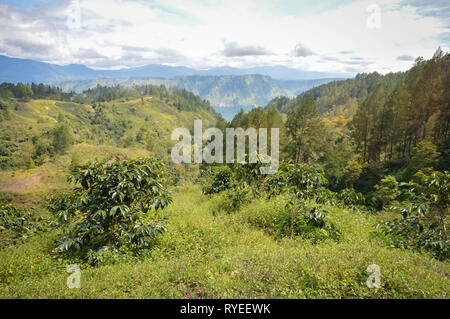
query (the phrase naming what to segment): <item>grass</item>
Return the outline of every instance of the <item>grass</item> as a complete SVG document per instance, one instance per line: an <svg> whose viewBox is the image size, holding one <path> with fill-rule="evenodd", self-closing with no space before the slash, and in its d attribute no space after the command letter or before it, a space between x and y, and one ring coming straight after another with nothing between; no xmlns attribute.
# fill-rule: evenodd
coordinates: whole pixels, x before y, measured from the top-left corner
<svg viewBox="0 0 450 319"><path fill-rule="evenodd" d="M377 216L367 216L333 207L323 207L329 211L329 217L343 234L339 241L325 241L315 244L298 236L293 239L273 236L269 230L284 207L282 196L268 201L262 199L254 201L233 214L214 213L218 198L203 196L198 186L186 186L176 190L173 204L162 213L169 218L168 232L161 236L152 249L139 251L138 255L128 252L121 259L95 267L82 264L81 289L68 289L66 285L66 267L75 261L55 257L51 251L55 233L48 233L29 239L22 245L0 251L0 298L448 298L450 291L448 263L440 262L423 254L386 247L372 234L377 220ZM366 269L371 264L378 264L381 269L382 289L369 289L366 285Z"/></svg>

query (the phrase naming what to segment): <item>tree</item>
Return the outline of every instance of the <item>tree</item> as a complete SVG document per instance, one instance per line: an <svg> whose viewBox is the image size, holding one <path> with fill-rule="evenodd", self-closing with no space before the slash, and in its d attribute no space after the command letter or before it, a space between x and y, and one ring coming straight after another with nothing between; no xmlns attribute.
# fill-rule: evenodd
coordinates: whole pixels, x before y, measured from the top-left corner
<svg viewBox="0 0 450 319"><path fill-rule="evenodd" d="M15 94L17 98L22 99L26 101L30 99L33 95L33 91L29 85L25 85L21 83L18 83L16 87L16 91Z"/></svg>
<svg viewBox="0 0 450 319"><path fill-rule="evenodd" d="M344 179L348 187L353 187L354 182L357 181L361 174L363 170L364 166L355 158L348 162L344 169L344 174L343 172Z"/></svg>
<svg viewBox="0 0 450 319"><path fill-rule="evenodd" d="M325 152L329 144L329 136L327 129L311 96L306 96L301 102L299 106L289 113L286 123L286 128L287 134L290 139L287 150L290 154L294 162L301 162L301 161L309 163L321 157Z"/></svg>
<svg viewBox="0 0 450 319"><path fill-rule="evenodd" d="M341 187L349 182L352 184L359 176L361 169L358 171L355 162L357 163L357 156L353 147L348 139L344 139L342 142L338 143L332 151L328 152L325 156L325 171L329 181L331 185L335 188Z"/></svg>
<svg viewBox="0 0 450 319"><path fill-rule="evenodd" d="M386 144L386 137L385 132L389 126L388 123L387 109L385 105L387 96L386 88L379 84L376 90L369 94L367 98L361 104L354 117L351 124L353 128L353 137L358 145L358 149L362 155L364 162L376 162L380 160L380 155Z"/></svg>
<svg viewBox="0 0 450 319"><path fill-rule="evenodd" d="M112 163L104 162L95 162L74 168L69 176L68 181L79 186L71 192L60 194L51 198L49 208L68 229L68 233L58 238L56 250L71 254L77 252L84 256L90 251L104 250L107 248L116 249L123 245L135 245L139 247L148 247L158 234L165 231L162 221L156 222L150 222L145 216L149 215L153 208L156 210L165 208L171 201L166 185L166 177L167 173L163 162L155 159L144 158L128 161L117 158Z"/></svg>
<svg viewBox="0 0 450 319"><path fill-rule="evenodd" d="M450 256L450 241L448 238L447 224L449 215L450 201L450 172L441 172L434 171L428 175L421 172L416 173L411 182L399 184L403 191L404 201L390 208L402 214L402 218L393 220L385 223L382 228L387 234L391 236L394 245L400 247L425 249L431 252L436 257L441 260L447 260Z"/></svg>
<svg viewBox="0 0 450 319"><path fill-rule="evenodd" d="M376 194L377 198L379 199L381 203L381 207L384 208L386 204L390 203L396 199L401 193L399 190L399 184L394 176L388 175L381 180L380 184L376 185L375 184Z"/></svg>
<svg viewBox="0 0 450 319"><path fill-rule="evenodd" d="M413 155L406 169L406 174L405 179L409 181L409 178L420 170L425 171L432 171L434 167L438 166L438 159L440 154L437 150L437 146L433 144L430 140L423 140L414 148Z"/></svg>
<svg viewBox="0 0 450 319"><path fill-rule="evenodd" d="M65 153L70 146L73 142L73 138L67 126L65 125L61 125L55 129L53 133L53 146L56 153L61 153L59 154Z"/></svg>
<svg viewBox="0 0 450 319"><path fill-rule="evenodd" d="M294 237L295 219L299 212L304 211L303 217L317 227L326 229L331 237L339 236L339 232L336 230L334 225L330 222L325 221L325 217L324 212L314 207L307 207L305 200L316 197L322 187L329 183L324 175L323 170L312 167L302 163L290 164L284 163L280 165L278 172L267 178L266 183L266 187L270 196L277 195L283 193L288 194L291 198L288 204L291 210L290 231L291 238Z"/></svg>
<svg viewBox="0 0 450 319"><path fill-rule="evenodd" d="M203 194L214 194L222 192L232 187L233 179L233 173L231 169L227 166L221 166L213 168L212 175L209 184L203 187Z"/></svg>

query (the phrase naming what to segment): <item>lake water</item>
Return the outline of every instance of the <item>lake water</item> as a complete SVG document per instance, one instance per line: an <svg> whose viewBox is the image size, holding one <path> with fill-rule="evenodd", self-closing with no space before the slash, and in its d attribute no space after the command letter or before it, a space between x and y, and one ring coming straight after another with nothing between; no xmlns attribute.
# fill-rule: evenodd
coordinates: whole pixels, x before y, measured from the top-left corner
<svg viewBox="0 0 450 319"><path fill-rule="evenodd" d="M222 116L226 121L231 122L235 115L242 109L247 113L248 112L254 108L253 106L236 106L232 107L214 107L215 111L220 114L222 115Z"/></svg>

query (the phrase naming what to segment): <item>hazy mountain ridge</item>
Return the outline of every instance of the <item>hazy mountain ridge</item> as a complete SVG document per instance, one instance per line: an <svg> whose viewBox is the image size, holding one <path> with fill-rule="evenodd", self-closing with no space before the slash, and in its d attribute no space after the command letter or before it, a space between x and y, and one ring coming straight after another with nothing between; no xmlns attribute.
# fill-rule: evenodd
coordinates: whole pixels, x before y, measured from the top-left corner
<svg viewBox="0 0 450 319"><path fill-rule="evenodd" d="M256 74L237 76L233 75L223 76L182 76L169 79L144 77L143 79L138 77L110 79L105 78L93 80L72 81L57 83L64 91L74 91L80 93L85 90L96 87L97 85L106 86L112 86L117 85L126 86L152 84L153 85L164 85L167 87L177 87L181 89L185 89L209 101L214 106L228 107L241 106L252 106L265 105L273 99L279 96L284 96L293 97L300 93L317 85L335 80L335 79L300 80L296 81L292 80L276 80L268 76Z"/></svg>
<svg viewBox="0 0 450 319"><path fill-rule="evenodd" d="M305 80L327 78L339 78L348 77L348 75L331 73L299 70L282 66L268 66L248 68L218 67L205 70L197 70L189 67L154 64L131 68L115 70L95 70L80 64L73 64L64 66L31 60L14 58L0 55L0 82L53 83L65 81L82 80L91 80L101 78L120 78L141 77L164 78L172 78L180 76L216 76L237 75L260 74L283 80Z"/></svg>
<svg viewBox="0 0 450 319"><path fill-rule="evenodd" d="M293 97L313 87L337 78L325 78L328 74L317 72L306 72L281 66L258 67L241 69L229 67L222 67L205 70L196 70L186 67L176 67L154 64L136 68L113 70L94 70L82 65L76 64L63 66L30 60L12 58L5 56L0 56L0 82L44 83L56 85L67 91L81 92L98 85L109 86L120 85L124 86L150 84L171 87L175 86L179 88L188 90L210 101L211 105L224 107L265 105L275 98L281 96Z"/></svg>

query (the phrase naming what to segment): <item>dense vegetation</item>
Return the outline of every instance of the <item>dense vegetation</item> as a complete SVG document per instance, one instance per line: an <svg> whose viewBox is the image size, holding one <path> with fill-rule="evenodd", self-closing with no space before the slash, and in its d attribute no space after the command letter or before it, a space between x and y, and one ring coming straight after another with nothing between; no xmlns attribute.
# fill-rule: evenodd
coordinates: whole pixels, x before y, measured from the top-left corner
<svg viewBox="0 0 450 319"><path fill-rule="evenodd" d="M419 59L409 72L383 76L378 74L360 75L355 79L327 84L293 99L279 98L266 107L238 113L231 122L226 122L213 111L207 102L187 91L150 85L130 87L97 87L69 97L50 87L4 84L0 103L0 165L0 297L46 297L243 298L448 298L450 287L448 276L449 249L448 228L450 197L449 148L449 55L438 51L430 61ZM203 119L203 127L214 126L224 131L229 127L280 129L280 167L274 175L262 175L263 157L253 164L201 165L191 164L175 165L168 161L171 147L170 132L177 127L193 128L193 119ZM82 289L69 289L65 286L67 264L82 265ZM367 288L367 267L375 263L381 268L381 289Z"/></svg>

